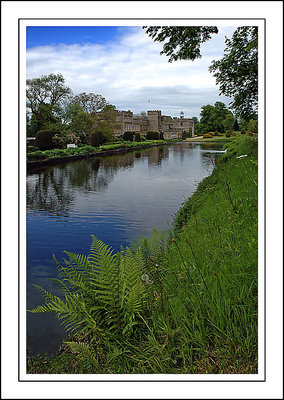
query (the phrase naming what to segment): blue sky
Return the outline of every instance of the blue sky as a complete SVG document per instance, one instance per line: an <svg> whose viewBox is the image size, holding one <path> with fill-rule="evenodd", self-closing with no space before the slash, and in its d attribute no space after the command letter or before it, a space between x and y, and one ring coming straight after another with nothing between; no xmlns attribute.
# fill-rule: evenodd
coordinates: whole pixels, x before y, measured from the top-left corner
<svg viewBox="0 0 284 400"><path fill-rule="evenodd" d="M225 36L231 37L235 27L219 27L219 35L213 35L211 40L202 45L202 58L193 62L182 60L170 63L165 55L160 55L162 44L153 41L140 26L27 26L26 56L27 78L34 78L53 73L62 73L65 79L65 84L70 87L75 95L82 92L95 93L104 96L109 103L115 105L118 110L132 110L135 114L152 109L160 109L164 115L178 116L182 110L186 117L200 116L201 107L208 104L213 104L217 101L223 101L228 107L230 99L219 95L219 90L215 83L215 78L209 73L208 68L213 59L222 58L225 46Z"/></svg>
<svg viewBox="0 0 284 400"><path fill-rule="evenodd" d="M119 27L92 27L86 26L82 27L66 26L31 26L27 28L26 43L26 47L30 48L38 46L51 45L57 45L63 43L67 45L90 43L97 43L102 44L110 40L114 40L120 29Z"/></svg>

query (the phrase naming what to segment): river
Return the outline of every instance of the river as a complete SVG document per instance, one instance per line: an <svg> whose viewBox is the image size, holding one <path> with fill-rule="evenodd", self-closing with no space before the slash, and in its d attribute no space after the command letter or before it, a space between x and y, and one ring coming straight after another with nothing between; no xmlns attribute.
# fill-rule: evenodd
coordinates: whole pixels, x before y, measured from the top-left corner
<svg viewBox="0 0 284 400"><path fill-rule="evenodd" d="M218 153L222 146L212 143L196 144L183 142L179 144L167 145L112 156L89 158L52 167L39 168L27 175L27 304L28 310L43 303L38 291L32 284L39 285L58 295L54 283L48 279L56 277L56 266L53 260L53 253L60 261L64 256L64 251L71 251L75 253L87 254L91 243L91 235L94 235L116 250L127 245L141 235L151 236L153 228L166 231L171 225L174 216L186 198L193 194L199 182L212 172L213 166L209 154ZM27 347L33 354L44 353L52 354L56 351L64 335L64 331L53 315L27 313Z"/></svg>

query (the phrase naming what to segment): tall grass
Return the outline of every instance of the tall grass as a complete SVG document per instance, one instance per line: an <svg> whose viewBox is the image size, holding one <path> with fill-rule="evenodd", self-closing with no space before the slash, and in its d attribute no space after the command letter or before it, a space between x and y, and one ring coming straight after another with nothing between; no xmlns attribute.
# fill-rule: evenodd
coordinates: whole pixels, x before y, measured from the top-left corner
<svg viewBox="0 0 284 400"><path fill-rule="evenodd" d="M73 353L73 366L70 372L78 370L82 373L176 373L180 374L219 373L257 373L257 316L258 292L257 259L257 143L255 138L244 137L228 145L227 153L217 161L213 173L200 184L196 192L184 205L177 215L172 232L162 233L154 231L152 238L142 238L133 243L128 252L139 253L143 260L136 269L136 281L142 280L145 284L146 296L132 335L107 338L102 351L92 343L92 338L84 339L86 347L68 347L68 340L64 347L64 351L53 360L43 363L33 358L29 359L28 368L29 373L48 373L56 367L59 374L62 361L62 374L66 369L66 360ZM99 362L93 363L94 351ZM76 339L80 344L80 337Z"/></svg>

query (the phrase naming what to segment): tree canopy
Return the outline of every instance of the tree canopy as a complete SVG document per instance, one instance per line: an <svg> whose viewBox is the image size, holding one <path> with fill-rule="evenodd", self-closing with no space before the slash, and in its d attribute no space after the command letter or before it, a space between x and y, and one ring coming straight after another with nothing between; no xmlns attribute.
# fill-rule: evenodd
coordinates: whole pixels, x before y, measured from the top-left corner
<svg viewBox="0 0 284 400"><path fill-rule="evenodd" d="M214 60L209 68L210 71L216 79L221 94L233 99L230 106L236 116L244 120L248 120L257 116L258 95L258 27L252 26L245 26L236 29L231 39L226 38L225 41L226 46L223 57L219 60ZM180 60L193 60L201 58L200 48L201 44L211 39L212 35L218 33L217 27L213 26L186 27L172 26L163 27L157 26L148 27L144 26L146 33L155 41L163 43L163 49L160 54L164 54L169 57L169 62Z"/></svg>
<svg viewBox="0 0 284 400"><path fill-rule="evenodd" d="M224 131L224 121L228 115L232 116L234 120L234 118L232 114L226 107L224 103L220 102L215 102L214 106L210 105L206 105L201 108L201 114L200 112L201 117L198 126L200 133L215 132L215 131L223 133Z"/></svg>
<svg viewBox="0 0 284 400"><path fill-rule="evenodd" d="M211 35L218 33L218 28L214 26L168 26L164 27L158 26L150 26L152 27L143 26L143 29L146 29L146 33L155 41L161 42L165 42L163 45L163 49L160 54L164 54L170 57L169 62L183 59L184 60L194 60L201 57L200 46L203 43L211 39Z"/></svg>
<svg viewBox="0 0 284 400"><path fill-rule="evenodd" d="M225 42L226 46L223 58L217 61L213 61L209 69L213 74L219 87L220 93L229 97L233 97L233 101L229 104L234 111L236 116L248 120L257 115L258 95L258 27L241 27L236 29L231 39L226 38Z"/></svg>
<svg viewBox="0 0 284 400"><path fill-rule="evenodd" d="M58 73L57 75L53 74L45 75L39 78L27 79L26 83L27 87L26 92L27 104L27 108L31 110L32 113L37 113L40 105L44 103L48 103L53 107L60 104L59 102L69 96L72 92L70 88L65 86L65 82L64 78L62 74Z"/></svg>

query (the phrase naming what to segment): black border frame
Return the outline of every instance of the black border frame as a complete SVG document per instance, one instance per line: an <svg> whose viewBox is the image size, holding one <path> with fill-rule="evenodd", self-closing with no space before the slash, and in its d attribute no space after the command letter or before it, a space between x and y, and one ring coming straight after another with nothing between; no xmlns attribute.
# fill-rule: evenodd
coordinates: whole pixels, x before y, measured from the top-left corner
<svg viewBox="0 0 284 400"><path fill-rule="evenodd" d="M80 382L84 383L105 382L125 383L126 382L158 382L162 383L171 382L185 383L192 382L207 382L212 383L241 382L245 383L254 382L266 382L266 126L267 122L266 115L266 18L18 18L18 382L72 382L76 383ZM119 379L99 380L93 379L95 380L66 380L62 379L58 380L24 380L20 379L20 296L21 291L20 286L20 256L21 252L20 227L20 167L21 163L20 150L20 61L21 57L20 40L20 23L25 20L52 21L66 20L75 21L84 21L88 20L93 21L102 20L117 21L125 21L129 20L133 21L154 20L160 20L175 21L182 20L186 21L201 20L211 21L215 20L238 21L247 20L264 21L264 200L264 230L263 234L264 240L264 379L238 380L180 380L149 380L143 379L135 380Z"/></svg>

